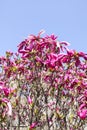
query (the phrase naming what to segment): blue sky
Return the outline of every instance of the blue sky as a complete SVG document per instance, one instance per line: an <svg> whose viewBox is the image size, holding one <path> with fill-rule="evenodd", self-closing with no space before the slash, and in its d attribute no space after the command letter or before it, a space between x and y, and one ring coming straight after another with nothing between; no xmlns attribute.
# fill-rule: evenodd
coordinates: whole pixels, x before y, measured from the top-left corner
<svg viewBox="0 0 87 130"><path fill-rule="evenodd" d="M70 43L71 44L70 48L72 49L76 49L78 51L82 51L87 52L87 0L0 0L0 55L4 55L5 53L5 51L10 50L14 52L17 51L17 45L23 40L30 34L36 34L42 29L46 30L46 34L54 34L58 36L60 41L66 41Z"/></svg>

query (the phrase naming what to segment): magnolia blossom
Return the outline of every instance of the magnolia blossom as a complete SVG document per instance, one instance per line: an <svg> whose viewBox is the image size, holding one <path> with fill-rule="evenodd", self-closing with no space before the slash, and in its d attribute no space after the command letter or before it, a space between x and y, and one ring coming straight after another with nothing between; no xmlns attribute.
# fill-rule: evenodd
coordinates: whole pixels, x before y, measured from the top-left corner
<svg viewBox="0 0 87 130"><path fill-rule="evenodd" d="M87 109L83 109L81 110L80 111L79 109L78 114L81 119L85 119L87 116Z"/></svg>
<svg viewBox="0 0 87 130"><path fill-rule="evenodd" d="M17 87L10 88L2 86L0 86L1 93L3 91L6 97L10 96L8 95L14 92L16 88Z"/></svg>
<svg viewBox="0 0 87 130"><path fill-rule="evenodd" d="M30 96L28 96L28 103L31 104L32 104L32 100Z"/></svg>
<svg viewBox="0 0 87 130"><path fill-rule="evenodd" d="M35 128L37 124L36 122L33 122L30 126L29 130L33 130L33 128Z"/></svg>
<svg viewBox="0 0 87 130"><path fill-rule="evenodd" d="M85 119L87 116L87 109L85 108L86 106L86 104L82 104L79 108L78 112L78 116L82 119Z"/></svg>

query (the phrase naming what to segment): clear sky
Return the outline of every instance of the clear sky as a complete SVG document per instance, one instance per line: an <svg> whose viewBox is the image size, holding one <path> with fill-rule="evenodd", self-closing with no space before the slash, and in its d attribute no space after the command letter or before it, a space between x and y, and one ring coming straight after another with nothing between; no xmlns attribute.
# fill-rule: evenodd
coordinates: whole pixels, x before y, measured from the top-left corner
<svg viewBox="0 0 87 130"><path fill-rule="evenodd" d="M54 34L58 36L60 40L69 42L71 44L70 48L72 49L76 49L78 51L82 51L87 52L87 0L0 0L0 55L4 55L5 51L10 50L15 52L17 49L17 45L23 40L30 34L36 34L42 29L46 30L46 34Z"/></svg>

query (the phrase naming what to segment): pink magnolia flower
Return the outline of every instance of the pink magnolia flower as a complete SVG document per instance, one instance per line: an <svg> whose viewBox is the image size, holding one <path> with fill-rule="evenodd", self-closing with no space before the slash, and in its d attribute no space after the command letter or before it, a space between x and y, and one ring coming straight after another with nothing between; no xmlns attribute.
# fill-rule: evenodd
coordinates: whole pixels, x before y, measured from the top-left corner
<svg viewBox="0 0 87 130"><path fill-rule="evenodd" d="M16 87L11 88L0 86L0 91L1 89L4 93L7 98L11 92L12 94L16 88Z"/></svg>
<svg viewBox="0 0 87 130"><path fill-rule="evenodd" d="M83 59L87 60L87 54L83 53L84 52L79 52L78 54L79 56L85 58Z"/></svg>
<svg viewBox="0 0 87 130"><path fill-rule="evenodd" d="M55 63L58 59L58 55L53 53L50 53L50 55L47 55L48 58L45 62L46 65L53 68L54 66L55 68Z"/></svg>
<svg viewBox="0 0 87 130"><path fill-rule="evenodd" d="M84 102L83 104L81 104L79 108L80 110L84 108L86 105Z"/></svg>
<svg viewBox="0 0 87 130"><path fill-rule="evenodd" d="M28 103L31 104L32 104L32 100L30 96L28 96Z"/></svg>
<svg viewBox="0 0 87 130"><path fill-rule="evenodd" d="M18 46L18 52L21 53L21 50L26 46L27 42L26 38L25 40L21 42Z"/></svg>
<svg viewBox="0 0 87 130"><path fill-rule="evenodd" d="M2 89L4 92L5 96L8 96L10 93L10 89L6 87L3 87Z"/></svg>
<svg viewBox="0 0 87 130"><path fill-rule="evenodd" d="M77 113L78 115L81 119L85 119L87 116L87 109L85 108L86 106L86 104L82 103L84 104L81 104Z"/></svg>
<svg viewBox="0 0 87 130"><path fill-rule="evenodd" d="M87 109L83 109L79 111L78 110L78 115L81 119L85 119L87 116Z"/></svg>
<svg viewBox="0 0 87 130"><path fill-rule="evenodd" d="M1 81L0 82L0 90L3 91L4 91L5 96L8 96L10 92L9 89L10 88L4 87L5 83Z"/></svg>
<svg viewBox="0 0 87 130"><path fill-rule="evenodd" d="M44 38L49 39L56 40L57 38L57 36L56 36L53 34L49 36L48 35Z"/></svg>
<svg viewBox="0 0 87 130"><path fill-rule="evenodd" d="M68 42L64 41L60 42L59 43L59 49L62 49L60 50L64 52L64 51L69 49L66 47L70 45Z"/></svg>
<svg viewBox="0 0 87 130"><path fill-rule="evenodd" d="M75 50L71 50L67 49L67 54L72 57L74 55L77 53Z"/></svg>
<svg viewBox="0 0 87 130"><path fill-rule="evenodd" d="M35 128L37 124L36 122L35 122L31 124L29 130L33 130L33 128Z"/></svg>
<svg viewBox="0 0 87 130"><path fill-rule="evenodd" d="M0 87L4 85L4 82L2 81L0 81Z"/></svg>

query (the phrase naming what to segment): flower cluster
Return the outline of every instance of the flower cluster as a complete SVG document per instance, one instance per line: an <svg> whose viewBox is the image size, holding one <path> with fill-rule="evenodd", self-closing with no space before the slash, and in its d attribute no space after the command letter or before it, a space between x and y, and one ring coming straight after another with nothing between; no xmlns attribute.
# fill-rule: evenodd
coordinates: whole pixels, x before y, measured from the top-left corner
<svg viewBox="0 0 87 130"><path fill-rule="evenodd" d="M62 41L63 42L58 41L56 36L54 35L47 36L41 37L42 31L37 36L31 35L23 41L18 45L18 51L15 55L11 52L6 52L6 56L0 58L0 67L1 65L0 72L0 109L4 111L4 118L7 113L13 121L11 122L14 127L15 122L18 127L20 124L29 126L29 130L33 130L34 128L38 129L38 128L51 130L54 129L63 130L67 129L78 130L83 130L83 126L85 126L87 119L87 54L73 50L68 49L69 43ZM2 114L0 110L0 118L2 118L3 112ZM5 106L5 110L3 109Z"/></svg>

